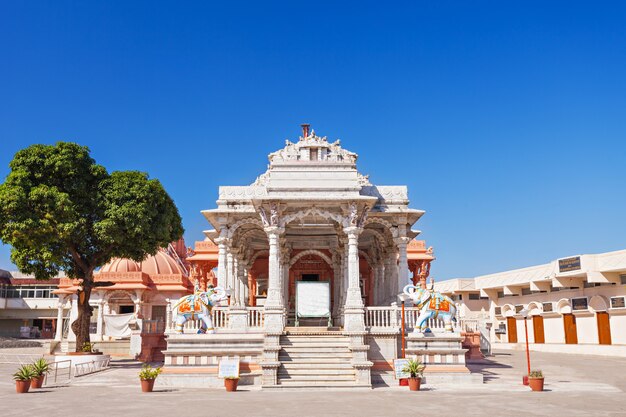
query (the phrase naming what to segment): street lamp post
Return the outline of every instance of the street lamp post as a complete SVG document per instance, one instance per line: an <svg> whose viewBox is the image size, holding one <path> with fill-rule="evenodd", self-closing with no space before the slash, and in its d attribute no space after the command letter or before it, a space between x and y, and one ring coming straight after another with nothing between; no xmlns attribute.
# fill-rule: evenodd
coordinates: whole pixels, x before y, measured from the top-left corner
<svg viewBox="0 0 626 417"><path fill-rule="evenodd" d="M401 352L402 358L405 358L405 344L406 346L405 337L405 302L408 297L404 293L397 295L401 302ZM404 386L408 385L408 379L399 379L399 386Z"/></svg>
<svg viewBox="0 0 626 417"><path fill-rule="evenodd" d="M528 310L524 308L520 311L520 315L522 316L524 320L525 336L526 350L527 368L527 373L523 378L523 385L529 385L528 378L530 374L530 363L529 344L528 331L527 320L529 312Z"/></svg>
<svg viewBox="0 0 626 417"><path fill-rule="evenodd" d="M406 294L401 293L403 294L399 294L398 298L400 299L401 303L401 346L402 358L405 358L405 302L407 298Z"/></svg>

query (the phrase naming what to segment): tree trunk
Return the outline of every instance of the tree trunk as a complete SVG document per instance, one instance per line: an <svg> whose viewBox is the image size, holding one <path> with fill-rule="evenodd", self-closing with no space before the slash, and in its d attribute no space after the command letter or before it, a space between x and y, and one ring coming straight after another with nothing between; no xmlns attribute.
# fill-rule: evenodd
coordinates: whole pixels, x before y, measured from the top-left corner
<svg viewBox="0 0 626 417"><path fill-rule="evenodd" d="M76 336L76 352L81 352L85 344L90 342L90 334L89 330L90 326L90 319L92 315L92 308L89 303L93 282L93 276L91 272L84 277L82 285L83 290L77 292L78 304L78 316L71 326L72 330Z"/></svg>

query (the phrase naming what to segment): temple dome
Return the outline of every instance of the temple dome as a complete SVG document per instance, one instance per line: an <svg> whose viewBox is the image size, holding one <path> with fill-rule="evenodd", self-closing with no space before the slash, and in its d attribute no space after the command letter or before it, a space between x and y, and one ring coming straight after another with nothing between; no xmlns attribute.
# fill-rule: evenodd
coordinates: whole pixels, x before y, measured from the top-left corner
<svg viewBox="0 0 626 417"><path fill-rule="evenodd" d="M140 264L130 259L124 258L113 258L110 262L104 265L98 272L103 273L105 272L110 273L139 272L140 272L141 268Z"/></svg>
<svg viewBox="0 0 626 417"><path fill-rule="evenodd" d="M175 274L184 274L184 272L175 260L175 259L162 250L159 250L156 254L145 259L141 264L141 271L151 275L168 274L166 275Z"/></svg>
<svg viewBox="0 0 626 417"><path fill-rule="evenodd" d="M125 258L115 258L101 268L97 273L127 273L142 272L151 276L160 274L167 275L177 274L186 275L181 267L172 256L171 256L164 250L160 250L154 255L148 256L144 261L138 262Z"/></svg>

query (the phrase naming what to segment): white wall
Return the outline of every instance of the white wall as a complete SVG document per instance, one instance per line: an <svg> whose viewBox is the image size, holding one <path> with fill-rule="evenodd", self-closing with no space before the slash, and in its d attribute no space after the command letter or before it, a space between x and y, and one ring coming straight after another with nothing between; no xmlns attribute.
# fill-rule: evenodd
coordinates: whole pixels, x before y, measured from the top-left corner
<svg viewBox="0 0 626 417"><path fill-rule="evenodd" d="M624 314L618 315L614 314L610 314L610 324L611 332L612 344L626 344L626 315Z"/></svg>
<svg viewBox="0 0 626 417"><path fill-rule="evenodd" d="M544 328L545 342L546 344L555 343L565 343L564 326L563 319L560 315L558 316L544 317Z"/></svg>
<svg viewBox="0 0 626 417"><path fill-rule="evenodd" d="M578 343L581 344L599 344L598 336L597 321L595 314L591 315L576 315L576 323Z"/></svg>
<svg viewBox="0 0 626 417"><path fill-rule="evenodd" d="M6 302L6 309L30 309L28 310L37 309L57 309L58 299L56 298L30 298L26 299L20 298L9 298Z"/></svg>

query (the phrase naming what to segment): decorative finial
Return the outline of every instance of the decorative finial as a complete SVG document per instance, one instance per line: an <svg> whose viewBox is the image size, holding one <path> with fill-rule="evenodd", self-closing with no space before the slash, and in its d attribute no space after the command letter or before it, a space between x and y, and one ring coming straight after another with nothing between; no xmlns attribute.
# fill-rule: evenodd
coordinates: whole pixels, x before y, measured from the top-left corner
<svg viewBox="0 0 626 417"><path fill-rule="evenodd" d="M303 134L303 138L307 138L309 135L310 128L310 124L303 124L301 125Z"/></svg>

